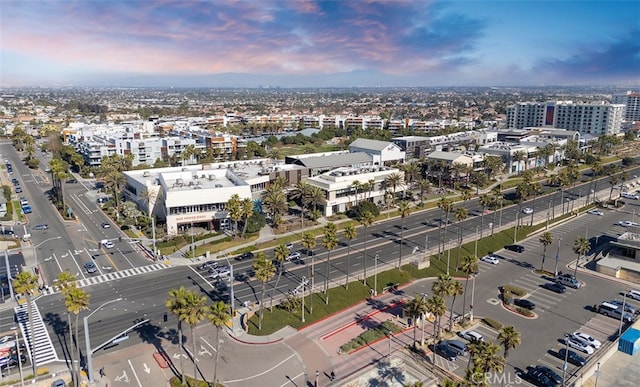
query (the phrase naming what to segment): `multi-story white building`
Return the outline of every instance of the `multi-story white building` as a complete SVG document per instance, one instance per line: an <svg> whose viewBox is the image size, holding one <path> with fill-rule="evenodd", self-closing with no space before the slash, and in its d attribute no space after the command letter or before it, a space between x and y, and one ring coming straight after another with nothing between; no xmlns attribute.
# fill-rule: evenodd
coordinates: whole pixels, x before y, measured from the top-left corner
<svg viewBox="0 0 640 387"><path fill-rule="evenodd" d="M640 121L640 92L635 92L629 91L624 94L617 94L613 95L612 99L612 103L617 104L621 104L625 105L624 120L631 122Z"/></svg>
<svg viewBox="0 0 640 387"><path fill-rule="evenodd" d="M226 229L230 224L229 215L225 210L226 203L235 193L242 199L247 198L257 200L268 184L270 176L264 173L265 166L271 163L267 158L246 161L196 165L184 167L158 168L123 172L126 179L124 194L127 200L135 202L142 211L157 217L158 221L165 222L168 236L175 236L191 227L200 227L209 230Z"/></svg>
<svg viewBox="0 0 640 387"><path fill-rule="evenodd" d="M342 167L310 178L304 179L308 184L319 188L324 192L325 202L324 207L320 209L324 216L330 216L340 212L345 212L352 206L363 200L369 200L375 203L384 203L384 198L386 191L393 189L386 186L386 178L395 173L403 177L403 172L398 169L381 166L369 166L357 168ZM366 183L371 181L374 182L373 187L368 191L356 191L355 182ZM402 185L396 187L396 194L405 190L406 186Z"/></svg>
<svg viewBox="0 0 640 387"><path fill-rule="evenodd" d="M582 134L590 134L596 136L617 134L621 131L624 105L620 104L610 104L602 102L586 103L575 103L571 101L549 101L547 102L526 102L508 106L506 117L507 128L521 129L528 127L552 127L576 131Z"/></svg>

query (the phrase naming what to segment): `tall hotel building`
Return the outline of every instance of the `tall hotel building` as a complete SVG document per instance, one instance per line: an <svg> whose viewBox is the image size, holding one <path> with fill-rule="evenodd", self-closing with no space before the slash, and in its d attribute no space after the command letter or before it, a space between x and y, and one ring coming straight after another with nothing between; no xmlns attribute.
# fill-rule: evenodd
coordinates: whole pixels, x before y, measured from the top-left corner
<svg viewBox="0 0 640 387"><path fill-rule="evenodd" d="M570 101L549 101L547 102L524 102L508 106L506 116L507 128L521 129L531 127L550 127L574 131L584 134L590 134L596 136L616 134L621 130L624 108L623 104L610 104L602 102L592 103L574 103Z"/></svg>
<svg viewBox="0 0 640 387"><path fill-rule="evenodd" d="M614 95L613 94L612 103L625 105L624 119L629 122L640 121L640 92L636 92L628 91L627 93Z"/></svg>

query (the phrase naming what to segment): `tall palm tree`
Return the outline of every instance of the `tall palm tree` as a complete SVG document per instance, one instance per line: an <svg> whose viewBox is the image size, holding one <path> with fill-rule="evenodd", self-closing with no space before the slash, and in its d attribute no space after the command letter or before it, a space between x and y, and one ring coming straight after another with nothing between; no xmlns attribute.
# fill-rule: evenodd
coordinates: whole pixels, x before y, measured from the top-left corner
<svg viewBox="0 0 640 387"><path fill-rule="evenodd" d="M26 300L26 306L28 314L29 329L30 335L33 335L34 329L33 331L32 301L31 297L38 288L38 276L27 271L21 272L16 275L13 281L13 288L15 293L24 296ZM32 367L34 375L36 375L36 361L34 356L32 362ZM28 342L33 344L33 339ZM34 349L32 346L31 353L33 353Z"/></svg>
<svg viewBox="0 0 640 387"><path fill-rule="evenodd" d="M217 380L217 372L219 360L219 352L220 354L219 345L220 341L219 336L220 332L224 326L228 324L231 319L231 316L229 312L230 308L230 305L225 303L222 301L218 301L209 307L209 308L207 317L209 321L216 329L216 352L214 369L213 380L213 384L214 386L218 385Z"/></svg>
<svg viewBox="0 0 640 387"><path fill-rule="evenodd" d="M422 178L424 179L419 180L418 185L419 192L421 204L422 206L424 203L424 198L425 194L427 194L431 193L432 189L432 183L427 179Z"/></svg>
<svg viewBox="0 0 640 387"><path fill-rule="evenodd" d="M433 294L442 297L445 302L445 298L451 295L452 287L453 280L451 276L445 273L439 275L437 280L433 282L432 286L432 290ZM438 323L438 328L440 328L440 320Z"/></svg>
<svg viewBox="0 0 640 387"><path fill-rule="evenodd" d="M546 253L547 247L553 243L553 235L549 232L547 231L542 234L539 238L539 242L543 245L543 251L541 265L540 271L544 273L544 266L546 255Z"/></svg>
<svg viewBox="0 0 640 387"><path fill-rule="evenodd" d="M330 256L331 251L336 248L338 244L338 240L337 236L336 227L334 223L328 223L324 228L324 234L322 238L322 245L327 251L325 275L325 304L329 304L329 296L328 292L329 286Z"/></svg>
<svg viewBox="0 0 640 387"><path fill-rule="evenodd" d="M514 326L503 326L499 331L497 341L503 346L504 350L504 354L505 362L510 350L518 347L521 343L521 337L520 333L516 330Z"/></svg>
<svg viewBox="0 0 640 387"><path fill-rule="evenodd" d="M75 327L76 359L77 359L74 379L76 387L80 385L80 364L79 360L80 358L79 337L78 333L79 329L79 321L78 323L79 313L89 308L89 300L90 296L83 290L76 287L70 287L63 293L65 298L65 305L69 314L71 313L75 314Z"/></svg>
<svg viewBox="0 0 640 387"><path fill-rule="evenodd" d="M484 221L484 217L486 210L492 203L493 202L493 198L489 195L485 193L485 194L481 195L479 199L479 204L481 205L482 209L481 217L480 234L480 239L482 239L483 235Z"/></svg>
<svg viewBox="0 0 640 387"><path fill-rule="evenodd" d="M610 187L611 185L610 192L609 201L613 200L612 199L612 197L615 186L619 184L619 179L618 175L612 175L611 177L610 175L609 181Z"/></svg>
<svg viewBox="0 0 640 387"><path fill-rule="evenodd" d="M526 153L523 151L516 151L512 156L512 161L516 162L517 164L516 173L520 173L520 168L521 162L525 160L526 158ZM526 163L525 165L525 171L526 169Z"/></svg>
<svg viewBox="0 0 640 387"><path fill-rule="evenodd" d="M363 239L364 239L363 246L364 244L363 263L364 272L363 277L363 284L366 285L367 273L367 257L366 253L367 249L367 242L368 236L367 231L368 227L372 225L375 219L372 213L368 211L364 211L361 216L360 222L364 228Z"/></svg>
<svg viewBox="0 0 640 387"><path fill-rule="evenodd" d="M350 252L352 240L357 237L357 230L352 224L348 224L343 230L343 234L344 238L348 240L348 249L346 269L345 280L345 288L348 289L349 278L350 258Z"/></svg>
<svg viewBox="0 0 640 387"><path fill-rule="evenodd" d="M456 299L456 297L463 294L464 290L461 282L457 280L452 280L449 290L448 294L452 297L452 301L450 309L450 314L449 329L450 333L452 330L453 322L454 306Z"/></svg>
<svg viewBox="0 0 640 387"><path fill-rule="evenodd" d="M467 287L470 281L470 277L478 271L478 263L479 261L477 256L473 255L468 255L463 258L460 270L465 273L466 277L463 301L463 316L465 315L466 309L466 303Z"/></svg>
<svg viewBox="0 0 640 387"><path fill-rule="evenodd" d="M233 194L228 200L225 205L225 209L229 216L234 222L234 239L238 237L238 226L239 222L243 217L242 209L241 204L241 200L238 194Z"/></svg>
<svg viewBox="0 0 640 387"><path fill-rule="evenodd" d="M261 330L261 326L263 318L264 310L264 298L266 291L266 283L272 279L276 272L276 268L271 260L268 260L263 252L258 252L252 266L254 272L254 276L261 282L261 292L259 308L260 315L259 316L259 323L258 329Z"/></svg>
<svg viewBox="0 0 640 387"><path fill-rule="evenodd" d="M286 197L282 188L277 184L272 184L268 188L263 195L263 207L271 219L272 223L275 228L279 227L282 214L284 214L288 207L286 201Z"/></svg>
<svg viewBox="0 0 640 387"><path fill-rule="evenodd" d="M398 210L401 222L400 233L401 240L399 250L399 258L398 269L402 268L402 246L404 242L403 238L404 224L405 219L410 215L411 211L409 203L403 200L398 206Z"/></svg>
<svg viewBox="0 0 640 387"><path fill-rule="evenodd" d="M276 281L273 288L270 301L270 310L273 311L273 299L280 279L282 274L285 262L290 253L289 249L287 248L285 244L280 244L274 249L274 253L277 263L278 261L277 268L277 276Z"/></svg>
<svg viewBox="0 0 640 387"><path fill-rule="evenodd" d="M542 192L542 187L541 185L538 181L534 181L530 183L529 192L533 195L532 208L535 208L535 202L538 195ZM530 225L533 226L534 216L534 212L531 212L531 216Z"/></svg>
<svg viewBox="0 0 640 387"><path fill-rule="evenodd" d="M459 233L457 254L456 265L457 268L459 266L461 247L463 238L462 233L462 228L463 222L468 216L468 211L465 207L460 207L455 210L454 216L458 222Z"/></svg>
<svg viewBox="0 0 640 387"><path fill-rule="evenodd" d="M417 348L416 331L417 325L416 321L421 317L427 312L426 302L424 300L423 296L416 294L415 297L406 304L406 310L408 314L412 317L413 323L413 342L414 348L418 349ZM422 319L421 325L424 326L424 320Z"/></svg>
<svg viewBox="0 0 640 387"><path fill-rule="evenodd" d="M301 211L301 227L304 231L304 215L308 202L306 199L309 195L311 185L304 181L299 181L291 192L290 197L300 203Z"/></svg>
<svg viewBox="0 0 640 387"><path fill-rule="evenodd" d="M575 264L574 275L574 277L576 277L578 264L579 263L582 256L588 252L591 248L591 246L588 240L584 237L578 237L575 241L573 246L572 248L574 252L578 255L578 258Z"/></svg>
<svg viewBox="0 0 640 387"><path fill-rule="evenodd" d="M168 311L177 317L178 321L179 348L180 350L180 366L181 380L183 387L186 383L186 380L184 372L183 359L183 347L182 318L184 305L186 297L187 291L183 286L177 289L176 288L169 290L169 298L166 300L165 305Z"/></svg>
<svg viewBox="0 0 640 387"><path fill-rule="evenodd" d="M192 354L194 358L194 385L198 387L197 358L197 354L195 332L194 332L196 325L206 318L210 308L206 305L207 298L192 290L187 290L184 299L182 312L180 318L190 326L191 341L192 345Z"/></svg>
<svg viewBox="0 0 640 387"><path fill-rule="evenodd" d="M240 204L241 208L243 225L242 238L245 237L249 221L249 220L253 214L254 208L254 204L252 198L243 198Z"/></svg>
<svg viewBox="0 0 640 387"><path fill-rule="evenodd" d="M495 373L503 371L505 363L505 358L499 354L500 350L500 346L491 342L482 342L485 344L481 346L482 349L480 355L481 360L480 362L483 373Z"/></svg>
<svg viewBox="0 0 640 387"><path fill-rule="evenodd" d="M68 291L73 288L77 287L77 280L76 275L71 273L67 271L61 271L58 275L54 281L54 285L57 286L61 293L65 296ZM67 313L67 320L69 332L69 338L73 337L72 326L71 321L71 317L70 313ZM65 347L68 345L67 340L65 335L64 342ZM71 352L71 357L72 364L74 363L73 352Z"/></svg>
<svg viewBox="0 0 640 387"><path fill-rule="evenodd" d="M312 216L311 216L313 220L319 218L319 213L318 206L325 204L326 198L326 192L319 187L311 186L306 200L309 204L309 205L313 207Z"/></svg>
<svg viewBox="0 0 640 387"><path fill-rule="evenodd" d="M353 181L351 185L352 188L355 193L355 205L358 205L359 203L358 196L359 192L362 188L362 183L358 180L357 179Z"/></svg>
<svg viewBox="0 0 640 387"><path fill-rule="evenodd" d="M444 299L438 295L434 295L427 299L426 304L427 311L435 316L434 323L434 335L436 342L440 336L440 320L442 316L446 313L446 307Z"/></svg>
<svg viewBox="0 0 640 387"><path fill-rule="evenodd" d="M393 194L394 200L396 197L396 193L397 187L403 183L403 176L399 173L392 173L386 177L385 182L387 186L391 186L393 189Z"/></svg>
<svg viewBox="0 0 640 387"><path fill-rule="evenodd" d="M447 234L447 229L449 221L449 214L453 211L454 205L453 200L447 197L443 197L438 201L437 205L445 214L444 231L444 235L442 241L443 251L444 253ZM440 222L441 225L444 222Z"/></svg>

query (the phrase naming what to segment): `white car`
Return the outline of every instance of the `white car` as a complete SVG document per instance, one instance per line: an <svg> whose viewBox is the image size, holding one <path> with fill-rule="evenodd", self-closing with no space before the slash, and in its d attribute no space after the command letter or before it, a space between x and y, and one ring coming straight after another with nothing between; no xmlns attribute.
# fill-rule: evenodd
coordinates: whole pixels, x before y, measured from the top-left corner
<svg viewBox="0 0 640 387"><path fill-rule="evenodd" d="M567 334L565 338L566 341L569 346L582 352L584 352L590 355L594 353L594 348L581 339L578 338Z"/></svg>
<svg viewBox="0 0 640 387"><path fill-rule="evenodd" d="M492 264L496 265L497 264L500 262L498 258L492 255L486 255L481 258L481 261Z"/></svg>
<svg viewBox="0 0 640 387"><path fill-rule="evenodd" d="M471 342L479 342L484 341L484 337L480 334L475 331L471 330L467 331L461 331L460 333L460 337Z"/></svg>
<svg viewBox="0 0 640 387"><path fill-rule="evenodd" d="M573 337L574 336L581 339L596 349L600 348L601 344L601 342L600 341L585 333L583 332L577 331L573 333Z"/></svg>
<svg viewBox="0 0 640 387"><path fill-rule="evenodd" d="M624 227L638 226L639 225L638 223L626 220L622 220L617 223L617 224Z"/></svg>
<svg viewBox="0 0 640 387"><path fill-rule="evenodd" d="M589 214L601 216L605 215L604 214L604 212L600 210L590 210L586 212Z"/></svg>
<svg viewBox="0 0 640 387"><path fill-rule="evenodd" d="M301 256L300 252L296 251L289 254L289 256L285 259L288 261L296 261L301 259Z"/></svg>
<svg viewBox="0 0 640 387"><path fill-rule="evenodd" d="M114 246L113 242L109 240L102 240L101 242L104 247L108 249L113 248Z"/></svg>
<svg viewBox="0 0 640 387"><path fill-rule="evenodd" d="M531 214L535 211L531 208L529 208L527 207L522 209L522 213L527 214Z"/></svg>
<svg viewBox="0 0 640 387"><path fill-rule="evenodd" d="M627 292L627 297L629 297L635 300L636 300L640 301L640 290L638 290L632 289Z"/></svg>

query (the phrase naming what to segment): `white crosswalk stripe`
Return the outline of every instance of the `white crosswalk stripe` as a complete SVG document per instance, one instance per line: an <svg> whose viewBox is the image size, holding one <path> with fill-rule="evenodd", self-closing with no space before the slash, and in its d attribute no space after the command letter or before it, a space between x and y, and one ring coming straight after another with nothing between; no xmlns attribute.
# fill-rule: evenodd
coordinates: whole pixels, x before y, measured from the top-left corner
<svg viewBox="0 0 640 387"><path fill-rule="evenodd" d="M162 263L156 263L150 265L114 272L92 277L85 278L77 281L77 287L82 288L88 286L93 285L137 275L149 273L168 268L172 266ZM56 287L49 287L43 291L43 295L56 293L60 290Z"/></svg>
<svg viewBox="0 0 640 387"><path fill-rule="evenodd" d="M27 351L29 358L35 357L36 365L43 365L58 360L58 358L47 329L44 324L42 317L35 302L31 302L31 310L33 326L33 332L30 331L30 327L28 315L28 309L25 303L14 308L16 318L23 336L25 338Z"/></svg>

